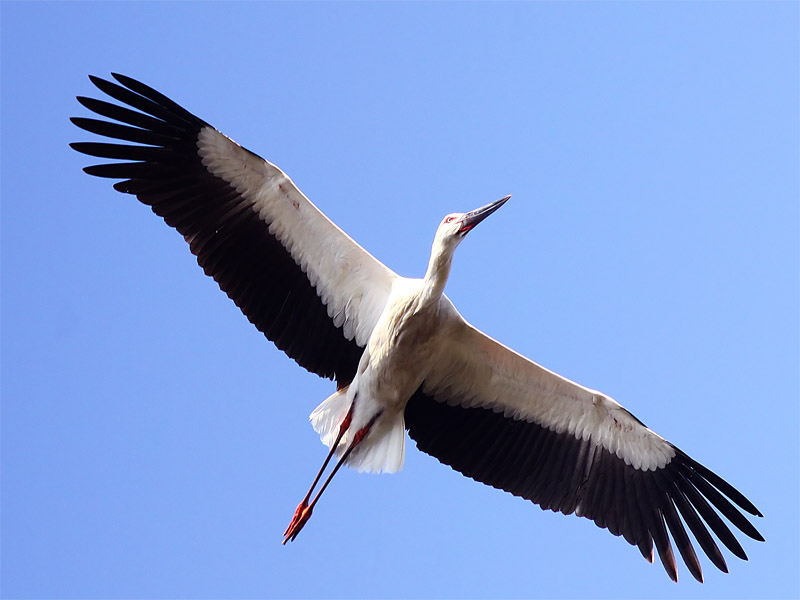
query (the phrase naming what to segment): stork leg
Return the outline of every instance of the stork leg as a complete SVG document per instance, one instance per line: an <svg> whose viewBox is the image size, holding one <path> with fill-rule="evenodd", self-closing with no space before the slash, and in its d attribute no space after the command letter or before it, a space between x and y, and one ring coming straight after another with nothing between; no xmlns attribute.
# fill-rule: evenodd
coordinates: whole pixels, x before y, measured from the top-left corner
<svg viewBox="0 0 800 600"><path fill-rule="evenodd" d="M345 417L340 424L339 431L336 439L332 445L328 454L311 485L306 495L297 508L291 522L283 534L285 537L283 544L288 541L289 532L296 528L298 533L302 525L297 525L302 521L303 525L310 518L311 512L309 505L309 501L312 493L329 463L346 431L348 430L352 420L352 416L355 404L353 403Z"/></svg>
<svg viewBox="0 0 800 600"><path fill-rule="evenodd" d="M309 505L309 500L314 489L331 458L342 437L349 427L352 419L353 406L341 424L337 438L304 499L298 506L292 519L284 534L283 545L295 539L311 516L314 507L334 476L351 453L363 440L369 432L374 423L380 415L382 411L374 415L366 425L357 431L352 441L335 466Z"/></svg>

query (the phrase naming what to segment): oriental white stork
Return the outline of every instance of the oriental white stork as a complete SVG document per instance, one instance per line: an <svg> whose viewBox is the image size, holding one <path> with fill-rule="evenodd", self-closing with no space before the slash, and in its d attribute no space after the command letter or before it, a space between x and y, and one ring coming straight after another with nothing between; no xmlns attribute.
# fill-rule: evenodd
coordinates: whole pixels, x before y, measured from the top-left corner
<svg viewBox="0 0 800 600"><path fill-rule="evenodd" d="M469 231L508 200L508 196L475 211L445 215L435 234L430 261L424 279L401 278L357 244L316 208L281 170L243 147L157 91L131 78L114 74L116 83L91 76L92 83L120 104L79 96L82 106L112 121L75 117L71 121L85 131L130 143L73 142L74 150L115 162L86 167L87 174L120 180L113 188L137 197L183 236L199 264L263 334L307 371L336 381L336 391L311 414L312 425L331 450L310 490L298 507L283 540L294 540L332 476L342 464L368 472L395 472L403 466L406 429L418 448L471 478L529 500L546 509L586 517L637 547L651 563L654 545L669 577L678 581L672 539L693 577L702 582L702 569L684 524L714 565L727 573L726 562L711 532L739 559L748 557L720 514L750 538L764 539L735 505L754 516L762 515L738 490L651 430L610 397L567 380L506 347L467 323L443 293L455 250ZM312 492L333 455L339 460L313 501Z"/></svg>

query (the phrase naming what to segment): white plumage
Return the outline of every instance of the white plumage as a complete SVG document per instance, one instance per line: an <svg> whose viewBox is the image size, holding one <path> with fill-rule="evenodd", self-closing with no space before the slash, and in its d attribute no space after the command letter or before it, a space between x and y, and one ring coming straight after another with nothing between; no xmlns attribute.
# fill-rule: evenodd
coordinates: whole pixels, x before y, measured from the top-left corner
<svg viewBox="0 0 800 600"><path fill-rule="evenodd" d="M278 240L306 274L310 284L316 289L336 327L342 327L345 338L353 339L362 346L367 342L389 294L395 274L367 252L333 223L306 198L279 168L255 156L212 127L207 126L199 130L197 144L198 154L202 163L210 173L231 184L234 189L252 202L252 207L263 221L270 224L268 232Z"/></svg>
<svg viewBox="0 0 800 600"><path fill-rule="evenodd" d="M134 195L183 235L204 271L214 278L254 325L306 370L336 380L337 390L311 414L311 424L331 451L286 532L284 542L295 539L330 480L342 463L369 472L395 472L403 466L406 429L419 448L468 476L563 513L584 516L638 547L645 558L652 562L654 545L671 579L678 580L671 538L694 577L702 582L702 571L685 527L717 568L728 570L712 533L735 555L746 560L744 550L719 514L752 539L764 539L735 505L758 517L760 512L736 489L656 434L610 397L565 379L495 341L466 322L443 293L455 251L468 232L508 200L508 196L472 212L447 215L437 228L425 278L401 278L358 245L312 204L280 169L255 155L158 92L130 78L114 74L118 84L92 77L93 84L123 105L79 96L81 104L111 121L78 117L71 120L82 129L127 143L88 142L71 144L78 152L119 161L85 168L90 175L120 179L114 188ZM333 455L338 462L313 500L312 493Z"/></svg>

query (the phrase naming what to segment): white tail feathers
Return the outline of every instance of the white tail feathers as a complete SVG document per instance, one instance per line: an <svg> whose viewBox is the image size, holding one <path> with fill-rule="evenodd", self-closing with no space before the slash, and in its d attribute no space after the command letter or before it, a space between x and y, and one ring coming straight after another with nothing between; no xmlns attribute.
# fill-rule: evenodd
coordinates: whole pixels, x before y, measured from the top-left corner
<svg viewBox="0 0 800 600"><path fill-rule="evenodd" d="M399 412L397 416L382 415L375 424L370 432L360 445L356 447L347 460L348 465L360 472L379 473L394 473L402 469L404 463L405 441L405 432L403 414Z"/></svg>
<svg viewBox="0 0 800 600"><path fill-rule="evenodd" d="M347 387L334 393L325 400L310 414L309 418L314 429L320 436L323 443L330 449L334 443L338 435L340 425L346 416L350 406L350 402L346 393Z"/></svg>
<svg viewBox="0 0 800 600"><path fill-rule="evenodd" d="M401 411L398 415L382 414L371 428L369 433L348 457L346 464L360 472L381 473L393 473L399 471L404 464L405 442L405 431L403 415ZM351 403L344 388L331 395L311 413L310 420L314 429L320 436L323 443L330 448L337 439L340 425L348 413ZM340 457L349 444L355 432L357 419L353 418L353 427L345 434L335 454Z"/></svg>

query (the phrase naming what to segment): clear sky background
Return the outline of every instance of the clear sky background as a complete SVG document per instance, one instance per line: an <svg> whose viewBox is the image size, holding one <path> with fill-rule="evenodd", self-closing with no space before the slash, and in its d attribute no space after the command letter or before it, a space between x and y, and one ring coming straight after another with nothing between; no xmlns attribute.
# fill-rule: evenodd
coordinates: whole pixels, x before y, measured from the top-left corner
<svg viewBox="0 0 800 600"><path fill-rule="evenodd" d="M796 2L520 3L2 3L2 595L6 597L292 597L797 598L798 589L798 6ZM705 559L703 587L681 567L678 586L632 547L584 519L558 515L465 478L409 445L405 470L393 477L340 473L296 543L281 547L281 534L326 452L306 418L333 386L305 372L273 347L199 269L182 239L140 204L80 170L92 160L70 150L67 143L91 138L70 124L67 117L88 114L73 97L98 94L85 75L122 72L149 83L285 170L314 203L376 256L402 275L422 276L435 229L444 213L469 210L510 193L514 197L459 247L447 292L466 318L486 332L551 369L614 397L648 425L734 484L761 509L765 545L744 538L747 564L726 553L731 573L724 576Z"/></svg>

